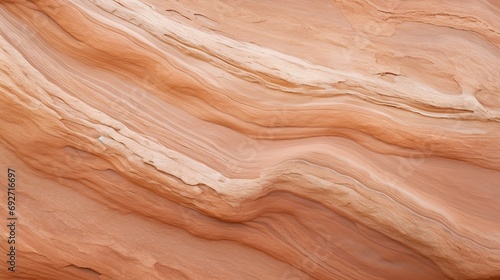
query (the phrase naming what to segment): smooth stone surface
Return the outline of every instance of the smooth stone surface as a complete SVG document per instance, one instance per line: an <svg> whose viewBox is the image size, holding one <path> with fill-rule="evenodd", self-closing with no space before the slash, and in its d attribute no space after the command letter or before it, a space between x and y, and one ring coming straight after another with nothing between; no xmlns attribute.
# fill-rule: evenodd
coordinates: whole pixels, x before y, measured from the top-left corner
<svg viewBox="0 0 500 280"><path fill-rule="evenodd" d="M380 1L281 0L277 1L41 0L0 2L0 183L5 186L7 168L15 168L18 175L17 271L12 273L2 266L0 279L469 279L497 279L500 275L500 6L498 1ZM7 217L7 192L1 191L2 220ZM2 240L0 247L6 253L9 245Z"/></svg>

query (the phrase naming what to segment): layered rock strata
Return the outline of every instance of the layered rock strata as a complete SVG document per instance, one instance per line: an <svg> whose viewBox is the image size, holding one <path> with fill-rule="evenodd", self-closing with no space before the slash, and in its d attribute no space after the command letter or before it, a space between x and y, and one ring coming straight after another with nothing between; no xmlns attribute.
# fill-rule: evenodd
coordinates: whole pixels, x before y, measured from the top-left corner
<svg viewBox="0 0 500 280"><path fill-rule="evenodd" d="M418 1L340 0L288 1L30 0L0 1L0 168L2 220L8 218L7 169L15 169L17 181L16 272L8 271L2 258L2 279L470 279L493 279L500 276L500 4L496 1ZM1 251L9 253L7 238L0 243Z"/></svg>

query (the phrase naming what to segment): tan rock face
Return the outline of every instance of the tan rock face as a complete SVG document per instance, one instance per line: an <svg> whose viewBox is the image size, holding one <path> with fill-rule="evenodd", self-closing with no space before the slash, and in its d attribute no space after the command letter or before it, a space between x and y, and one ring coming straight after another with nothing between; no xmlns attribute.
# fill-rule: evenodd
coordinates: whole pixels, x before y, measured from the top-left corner
<svg viewBox="0 0 500 280"><path fill-rule="evenodd" d="M9 271L10 228L2 226L0 279L477 279L500 278L500 6L496 0L356 1L288 1L54 0L3 0L0 4L0 167L2 223L8 223L8 169L16 170L15 272Z"/></svg>

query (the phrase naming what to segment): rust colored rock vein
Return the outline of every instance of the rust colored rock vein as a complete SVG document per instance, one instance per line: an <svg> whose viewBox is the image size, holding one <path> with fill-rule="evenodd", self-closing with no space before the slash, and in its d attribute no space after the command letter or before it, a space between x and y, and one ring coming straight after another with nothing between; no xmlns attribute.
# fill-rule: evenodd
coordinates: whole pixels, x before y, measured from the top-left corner
<svg viewBox="0 0 500 280"><path fill-rule="evenodd" d="M17 272L8 271L4 259L0 279L486 279L500 276L500 7L496 1L336 1L249 1L13 0L0 2L0 179L4 187L8 167L17 170ZM2 220L8 217L7 192L1 191ZM2 239L1 252L8 252L10 244Z"/></svg>

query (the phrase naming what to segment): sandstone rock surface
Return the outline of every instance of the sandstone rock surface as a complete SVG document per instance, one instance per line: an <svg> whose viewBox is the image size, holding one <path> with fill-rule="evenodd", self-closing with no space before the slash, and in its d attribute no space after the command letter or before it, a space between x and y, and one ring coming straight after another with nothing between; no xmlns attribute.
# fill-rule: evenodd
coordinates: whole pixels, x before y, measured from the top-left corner
<svg viewBox="0 0 500 280"><path fill-rule="evenodd" d="M16 272L7 271L8 228L2 227L0 279L493 279L500 277L500 3L495 0L462 1L298 0L257 1L241 0L188 1L160 0L1 0L0 5L0 203L2 223L8 218L7 169L16 171Z"/></svg>

